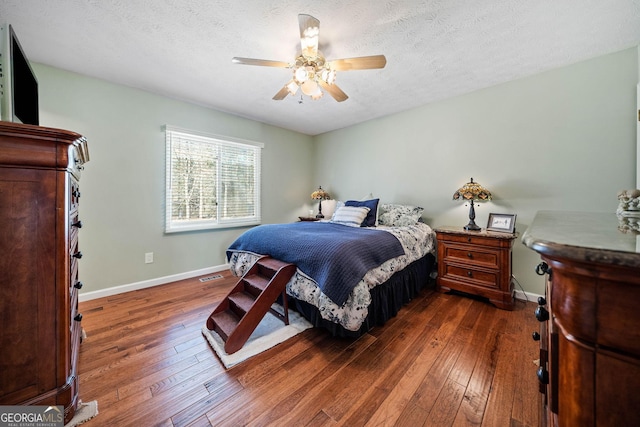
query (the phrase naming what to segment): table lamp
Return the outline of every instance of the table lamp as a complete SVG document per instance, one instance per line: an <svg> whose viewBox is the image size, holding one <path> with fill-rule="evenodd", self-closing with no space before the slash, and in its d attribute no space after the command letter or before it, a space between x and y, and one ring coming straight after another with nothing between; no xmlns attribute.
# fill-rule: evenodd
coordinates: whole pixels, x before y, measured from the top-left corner
<svg viewBox="0 0 640 427"><path fill-rule="evenodd" d="M491 193L471 178L470 182L467 183L456 191L453 195L453 200L457 200L470 201L469 222L464 228L465 230L478 231L482 229L475 222L475 215L474 202L491 200Z"/></svg>
<svg viewBox="0 0 640 427"><path fill-rule="evenodd" d="M321 219L325 217L322 213L322 209L321 204L322 200L326 200L330 199L330 195L326 192L323 190L321 186L319 186L319 188L311 194L311 198L315 200L319 200L318 213L315 218Z"/></svg>

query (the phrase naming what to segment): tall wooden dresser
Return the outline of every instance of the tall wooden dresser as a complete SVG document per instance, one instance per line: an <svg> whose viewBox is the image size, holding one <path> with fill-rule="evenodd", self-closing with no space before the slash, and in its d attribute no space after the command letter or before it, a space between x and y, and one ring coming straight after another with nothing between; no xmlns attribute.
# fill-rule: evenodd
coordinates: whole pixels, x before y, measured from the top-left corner
<svg viewBox="0 0 640 427"><path fill-rule="evenodd" d="M626 231L614 213L589 213L540 211L523 237L523 244L540 253L542 261L535 270L546 277L546 296L539 299L535 315L541 324L540 331L533 332L533 339L540 342L540 365L537 371L541 394L542 424L552 426L640 426L640 236Z"/></svg>
<svg viewBox="0 0 640 427"><path fill-rule="evenodd" d="M82 225L78 215L79 181L83 164L89 160L86 138L69 131L0 121L0 321L0 405L63 405L65 412L65 424L73 417L78 403L78 385L77 368L81 331L80 321L82 317L78 310L78 290L82 285L78 278L78 261L82 256L78 243L78 232Z"/></svg>

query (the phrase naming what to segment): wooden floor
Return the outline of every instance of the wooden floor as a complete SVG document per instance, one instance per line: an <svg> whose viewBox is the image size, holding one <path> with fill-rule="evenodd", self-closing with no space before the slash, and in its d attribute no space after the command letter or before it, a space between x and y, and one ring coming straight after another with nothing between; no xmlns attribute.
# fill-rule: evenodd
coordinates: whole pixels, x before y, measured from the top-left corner
<svg viewBox="0 0 640 427"><path fill-rule="evenodd" d="M379 327L357 340L333 338L323 329L310 329L249 361L226 370L201 334L201 328L215 305L237 280L226 273L222 279L201 283L198 278L81 303L82 323L88 336L81 346L79 367L81 400L98 400L99 415L84 425L89 426L230 426L251 425L304 426L367 425L412 426L538 426L538 387L533 360L538 358L537 344L531 338L531 332L539 328L533 314L534 304L518 301L513 312L498 310L487 303L469 298L426 290L383 327Z"/></svg>

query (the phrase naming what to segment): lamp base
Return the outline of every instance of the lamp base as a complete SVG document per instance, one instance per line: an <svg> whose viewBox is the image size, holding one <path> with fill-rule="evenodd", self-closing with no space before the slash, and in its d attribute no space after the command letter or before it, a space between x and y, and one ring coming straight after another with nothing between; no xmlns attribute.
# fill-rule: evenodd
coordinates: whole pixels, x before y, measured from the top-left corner
<svg viewBox="0 0 640 427"><path fill-rule="evenodd" d="M317 219L323 219L324 217L324 215L322 213L322 207L321 205L322 199L319 200L318 210L318 214L316 216Z"/></svg>
<svg viewBox="0 0 640 427"><path fill-rule="evenodd" d="M470 200L469 221L469 222L464 228L465 230L470 231L480 231L481 229L482 228L475 224L475 216L474 201Z"/></svg>
<svg viewBox="0 0 640 427"><path fill-rule="evenodd" d="M465 226L464 227L465 230L470 231L480 231L481 229L482 228L475 224L475 222L471 222Z"/></svg>

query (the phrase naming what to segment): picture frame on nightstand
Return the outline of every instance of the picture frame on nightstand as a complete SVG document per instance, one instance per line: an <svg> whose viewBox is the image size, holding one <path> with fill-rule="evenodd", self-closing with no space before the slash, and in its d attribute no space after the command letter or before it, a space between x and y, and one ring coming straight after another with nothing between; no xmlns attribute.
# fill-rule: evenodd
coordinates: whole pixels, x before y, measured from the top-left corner
<svg viewBox="0 0 640 427"><path fill-rule="evenodd" d="M489 231L501 232L510 233L514 233L515 229L516 218L516 214L507 214L489 213L488 223L486 229Z"/></svg>

